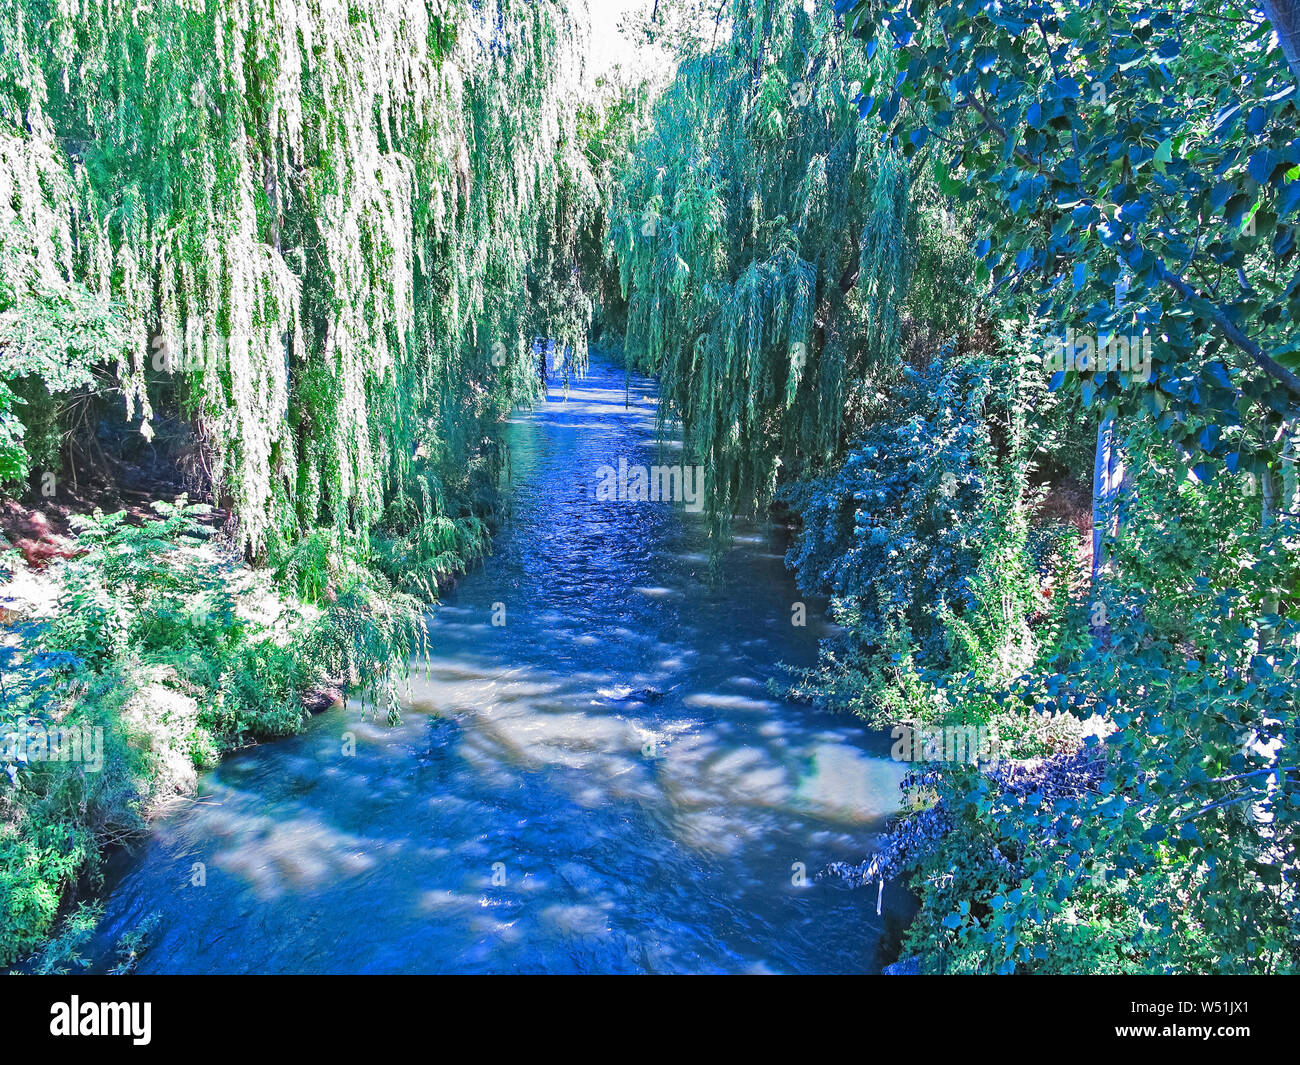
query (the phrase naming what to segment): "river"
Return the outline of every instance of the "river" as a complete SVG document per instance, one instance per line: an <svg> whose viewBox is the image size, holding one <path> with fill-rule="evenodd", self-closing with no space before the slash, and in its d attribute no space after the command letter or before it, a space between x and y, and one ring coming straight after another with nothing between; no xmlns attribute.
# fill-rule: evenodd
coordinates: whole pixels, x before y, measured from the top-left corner
<svg viewBox="0 0 1300 1065"><path fill-rule="evenodd" d="M897 885L886 891L883 915L876 914L876 893L813 877L829 860L861 861L897 801L902 766L888 758L889 740L853 720L782 701L767 689L780 664L813 662L824 604L808 601L806 626L792 624L799 595L782 563L783 530L738 523L721 588L709 587L704 517L671 504L597 499L598 467L680 461L655 447L654 382L595 360L587 377L508 423L512 512L487 561L464 578L432 616L432 659L416 666L402 725L366 717L357 703L318 714L301 735L238 752L201 778L197 801L178 803L107 868L103 919L88 953L97 969L107 968L119 937L147 923L153 930L135 971L150 973L873 972L892 959L909 904Z"/></svg>

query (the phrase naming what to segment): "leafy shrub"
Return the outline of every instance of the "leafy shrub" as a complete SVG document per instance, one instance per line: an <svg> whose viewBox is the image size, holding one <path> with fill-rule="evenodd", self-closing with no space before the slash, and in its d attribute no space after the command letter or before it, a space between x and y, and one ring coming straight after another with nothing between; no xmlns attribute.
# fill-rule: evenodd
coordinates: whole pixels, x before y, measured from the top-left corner
<svg viewBox="0 0 1300 1065"><path fill-rule="evenodd" d="M299 730L305 718L303 692L330 679L356 686L395 720L408 660L427 651L423 605L350 556L330 555L326 574L312 571L313 553L326 537L293 556L280 575L303 590L320 589L320 606L284 598L267 578L241 567L200 522L208 509L181 501L155 504L158 518L135 523L124 514L94 514L79 521L75 556L60 569L61 590L55 617L46 624L23 624L0 650L0 728L21 722L93 725L105 730L105 764L98 773L66 761L10 765L0 779L0 965L8 964L41 943L54 927L63 895L77 878L93 870L103 844L140 830L143 810L169 771L164 759L179 751L193 768L211 766L226 748ZM137 698L160 686L189 701L194 713L159 717L142 725L128 713ZM68 952L59 948L49 956L57 967Z"/></svg>
<svg viewBox="0 0 1300 1065"><path fill-rule="evenodd" d="M474 562L484 557L490 551L490 537L486 524L474 513L452 518L445 513L446 502L440 493L428 490L419 505L407 495L398 496L387 508L382 522L371 535L370 565L399 589L431 601L438 597L438 581L464 571Z"/></svg>
<svg viewBox="0 0 1300 1065"><path fill-rule="evenodd" d="M1036 650L1028 622L1037 606L1038 579L1028 545L1026 466L1019 454L1000 452L992 430L994 419L1017 420L1017 379L1005 369L977 360L956 360L949 354L923 371L905 370L896 415L850 448L842 463L826 475L791 485L783 494L802 520L801 534L787 556L803 589L832 596L832 615L844 632L825 646L818 668L800 674L795 693L891 722L910 716L927 716L915 681L921 671L947 667L1005 680L1033 662Z"/></svg>
<svg viewBox="0 0 1300 1065"><path fill-rule="evenodd" d="M997 695L1006 716L1030 722L1055 709L1068 722L1095 711L1117 726L1107 738L1085 737L1076 725L1074 742L1041 759L999 764L999 771L945 770L930 777L949 830L913 867L922 905L906 942L930 970L970 972L1293 972L1300 963L1300 900L1295 885L1300 804L1300 774L1294 764L1297 672L1296 623L1284 625L1274 655L1254 654L1242 639L1239 595L1206 593L1200 598L1198 624L1174 638L1154 632L1140 609L1070 673L1026 681ZM1102 770L1089 776L1067 772L1082 760Z"/></svg>
<svg viewBox="0 0 1300 1065"><path fill-rule="evenodd" d="M81 285L50 273L47 250L39 247L49 234L33 233L14 223L0 225L0 484L21 482L34 466L54 464L60 444L63 408L68 397L94 387L98 368L118 363L130 340L118 308ZM26 149L40 151L39 146L29 142ZM0 128L0 142L7 138Z"/></svg>

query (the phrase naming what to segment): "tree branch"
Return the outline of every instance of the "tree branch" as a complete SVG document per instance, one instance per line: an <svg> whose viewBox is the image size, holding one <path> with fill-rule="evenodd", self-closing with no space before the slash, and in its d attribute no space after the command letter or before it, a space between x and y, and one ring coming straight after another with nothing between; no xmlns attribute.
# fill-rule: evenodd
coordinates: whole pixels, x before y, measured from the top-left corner
<svg viewBox="0 0 1300 1065"><path fill-rule="evenodd" d="M1296 78L1300 83L1300 2L1296 0L1262 0L1261 5L1275 32L1286 60Z"/></svg>
<svg viewBox="0 0 1300 1065"><path fill-rule="evenodd" d="M1300 377L1284 368L1268 355L1233 322L1222 307L1203 295L1187 282L1164 266L1163 262L1157 261L1156 269L1159 279L1185 298L1198 298L1208 305L1212 319L1228 341L1248 355L1257 366L1280 383L1296 398L1300 400ZM979 116L985 127L1002 139L1003 143L1010 143L1010 136L1006 130L989 112L987 108L971 95L965 100ZM1040 174L1044 174L1041 164L1017 145L1012 151L1017 159ZM1300 0L1281 0L1291 10L1295 19L1297 47L1300 47Z"/></svg>
<svg viewBox="0 0 1300 1065"><path fill-rule="evenodd" d="M1200 299L1208 305L1212 319L1229 341L1252 358L1256 365L1278 381L1293 395L1300 399L1300 377L1283 367L1267 354L1229 318L1221 306L1209 300L1183 279L1166 268L1159 260L1155 266L1160 279L1184 297Z"/></svg>

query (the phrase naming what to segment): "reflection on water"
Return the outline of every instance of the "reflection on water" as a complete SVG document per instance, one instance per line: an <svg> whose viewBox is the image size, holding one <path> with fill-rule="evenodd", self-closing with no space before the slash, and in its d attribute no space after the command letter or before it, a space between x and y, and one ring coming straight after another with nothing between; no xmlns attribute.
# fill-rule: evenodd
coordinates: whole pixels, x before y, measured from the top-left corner
<svg viewBox="0 0 1300 1065"><path fill-rule="evenodd" d="M782 544L769 529L740 527L723 589L709 588L703 520L667 505L596 501L598 466L655 462L652 382L597 365L588 379L511 422L514 516L482 571L471 574L435 614L432 657L412 680L410 707L398 728L365 718L355 704L317 716L303 735L238 754L203 778L198 801L181 805L116 866L93 956L105 966L116 938L156 912L161 916L140 972L295 972L870 971L880 968L883 935L896 934L902 915L837 882L810 879L828 860L860 860L897 798L901 767L888 759L888 742L852 721L784 703L767 689L779 661L806 663L815 655L819 606L810 603L807 628L790 624L795 590L780 561Z"/></svg>

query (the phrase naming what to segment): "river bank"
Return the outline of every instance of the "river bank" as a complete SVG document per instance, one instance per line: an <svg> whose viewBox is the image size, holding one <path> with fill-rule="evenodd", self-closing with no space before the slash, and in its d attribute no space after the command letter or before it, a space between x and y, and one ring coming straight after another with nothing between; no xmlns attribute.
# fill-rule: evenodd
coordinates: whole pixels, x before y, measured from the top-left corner
<svg viewBox="0 0 1300 1065"><path fill-rule="evenodd" d="M341 703L348 688L368 694L370 713L396 707L394 681L424 638L422 605L363 570L341 571L317 603L295 596L273 570L247 567L214 527L212 511L181 502L107 515L7 508L4 586L0 590L5 630L0 652L5 779L0 804L0 964L11 964L44 947L28 968L55 972L69 964L98 913L95 897L105 855L143 834L155 817L194 794L200 773L234 750L301 730L310 714Z"/></svg>

